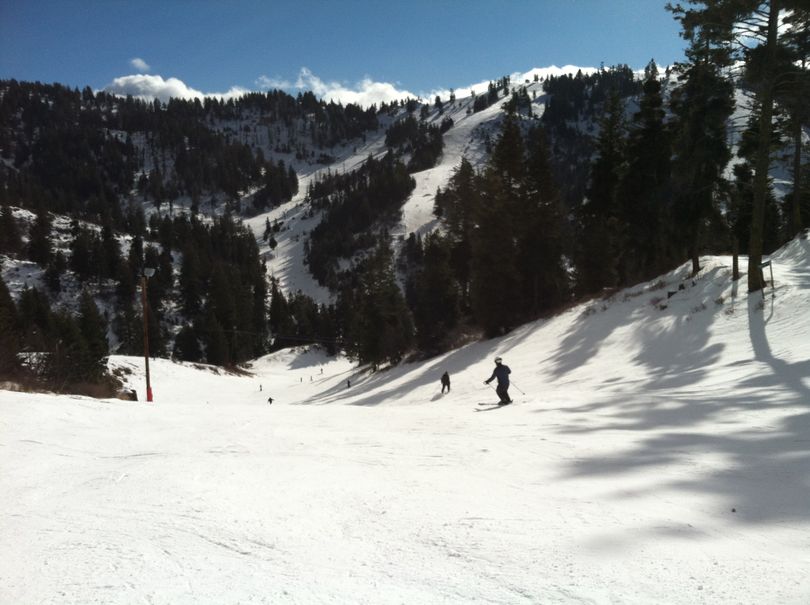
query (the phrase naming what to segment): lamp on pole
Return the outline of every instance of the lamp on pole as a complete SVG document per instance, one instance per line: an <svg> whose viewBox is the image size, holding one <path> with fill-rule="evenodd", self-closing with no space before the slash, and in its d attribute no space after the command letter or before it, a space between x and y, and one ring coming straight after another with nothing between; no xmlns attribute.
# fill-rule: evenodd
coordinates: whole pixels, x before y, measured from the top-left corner
<svg viewBox="0 0 810 605"><path fill-rule="evenodd" d="M146 377L146 402L153 402L153 396L150 381L149 359L148 336L148 313L147 290L147 280L155 274L155 268L144 267L142 273L141 279L142 293L143 322L144 342L145 369Z"/></svg>

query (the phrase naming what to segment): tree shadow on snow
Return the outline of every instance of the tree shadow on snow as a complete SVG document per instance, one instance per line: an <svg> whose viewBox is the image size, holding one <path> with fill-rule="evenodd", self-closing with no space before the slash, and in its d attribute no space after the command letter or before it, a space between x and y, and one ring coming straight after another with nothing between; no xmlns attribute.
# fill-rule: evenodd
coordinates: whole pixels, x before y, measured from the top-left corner
<svg viewBox="0 0 810 605"><path fill-rule="evenodd" d="M599 428L577 428L566 432L595 432L609 430L656 431L619 454L575 460L564 469L562 478L605 477L630 476L637 472L660 468L660 478L632 493L618 493L613 496L620 499L644 492L679 492L717 496L717 512L736 509L735 521L751 523L769 523L793 520L810 521L810 458L810 411L784 416L773 424L753 427L749 423L738 431L733 429L734 417L739 414L748 415L774 406L767 395L754 396L673 401L663 402L671 406L662 410L661 403L639 402L617 415L612 423L601 420ZM707 454L722 456L723 463L707 467L700 459ZM702 421L719 424L718 430L712 432L710 426L695 428ZM684 472L682 468L694 465L694 472ZM667 467L680 467L672 473Z"/></svg>
<svg viewBox="0 0 810 605"><path fill-rule="evenodd" d="M716 363L720 352L719 345L710 345L702 330L689 329L690 335L679 338L674 330L663 334L641 333L642 347L636 361L655 371L636 389L627 388L597 402L557 409L571 420L556 430L568 434L593 434L609 431L627 431L651 434L643 439L630 435L631 447L615 454L580 458L565 465L561 478L626 476L642 470L661 468L660 481L653 480L638 492L674 491L717 496L719 511L737 510L732 519L744 523L774 523L792 520L810 521L810 444L810 359L782 360L773 353L765 328L773 315L756 295L748 296L748 330L753 359L741 359L727 366L734 370L728 381L684 389L698 380L708 365ZM700 462L704 454L720 455L723 462L708 466ZM694 473L669 472L668 466L688 466L695 462ZM626 492L614 494L619 499L634 495ZM688 321L712 321L696 317ZM772 412L784 409L781 416Z"/></svg>
<svg viewBox="0 0 810 605"><path fill-rule="evenodd" d="M500 340L471 343L450 353L425 362L405 363L386 370L375 372L363 369L355 371L351 377L351 388L347 389L343 383L321 393L302 403L313 405L320 405L342 403L358 406L375 406L387 401L403 399L412 399L414 392L431 386L435 387L435 392L425 394L425 401L435 402L442 398L440 392L441 388L440 379L442 373L447 371L451 378L451 392L446 395L451 401L453 393L452 385L455 375L468 371L471 366L482 365L481 380L488 378L492 369L491 362L495 355L502 354L504 345ZM490 399L495 394L487 387L486 392Z"/></svg>

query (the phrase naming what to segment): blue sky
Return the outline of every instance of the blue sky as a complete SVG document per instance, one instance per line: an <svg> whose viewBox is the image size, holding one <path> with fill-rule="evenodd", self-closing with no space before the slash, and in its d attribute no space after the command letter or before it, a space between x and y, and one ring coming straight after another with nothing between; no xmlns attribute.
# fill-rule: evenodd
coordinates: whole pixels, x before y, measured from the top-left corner
<svg viewBox="0 0 810 605"><path fill-rule="evenodd" d="M238 90L260 90L279 85L292 91L308 87L323 95L334 89L349 91L383 89L424 95L452 87L458 88L537 67L569 64L594 67L623 63L640 69L653 57L661 65L681 59L684 45L676 23L664 9L665 0L322 0L221 0L141 0L0 0L0 78L61 83L72 86L102 89L125 77L117 84L147 88L158 83L173 90L210 94Z"/></svg>

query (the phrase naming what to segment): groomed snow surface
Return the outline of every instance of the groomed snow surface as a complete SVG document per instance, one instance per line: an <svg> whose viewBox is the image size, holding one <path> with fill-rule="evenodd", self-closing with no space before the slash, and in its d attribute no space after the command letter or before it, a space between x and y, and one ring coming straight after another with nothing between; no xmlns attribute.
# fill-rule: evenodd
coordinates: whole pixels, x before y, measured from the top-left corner
<svg viewBox="0 0 810 605"><path fill-rule="evenodd" d="M664 277L665 285L643 284L523 327L500 339L472 344L442 357L371 374L343 359L328 358L315 351L284 351L253 362L250 375L238 376L163 360L151 362L154 404L0 391L0 602L4 604L451 603L694 603L803 604L810 602L810 241L797 239L772 257L776 290L750 295L730 278L730 258L706 258L704 271L693 282L685 267ZM501 408L479 407L496 399L487 379L497 354L513 369L515 404ZM141 359L117 357L110 364L132 368L131 383L144 398ZM453 391L440 396L439 376L449 371Z"/></svg>

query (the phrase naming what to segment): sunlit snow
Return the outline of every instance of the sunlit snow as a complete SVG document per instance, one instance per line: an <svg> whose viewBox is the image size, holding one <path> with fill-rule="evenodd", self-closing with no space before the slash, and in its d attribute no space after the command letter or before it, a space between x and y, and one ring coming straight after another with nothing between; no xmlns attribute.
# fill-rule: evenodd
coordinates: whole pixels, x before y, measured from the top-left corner
<svg viewBox="0 0 810 605"><path fill-rule="evenodd" d="M472 344L434 359L374 373L316 351L282 351L253 362L249 375L234 375L164 360L151 361L154 404L0 391L0 603L638 603L753 603L806 604L810 596L810 241L797 239L772 256L776 288L750 295L730 277L730 257L703 258L705 269L692 281L686 266L658 280L570 309L552 319L523 326L504 338ZM512 368L514 404L500 409L477 405L497 400L487 379L497 354ZM143 399L142 359L114 356L111 366L132 368L129 381ZM448 370L453 390L440 396L439 376Z"/></svg>

